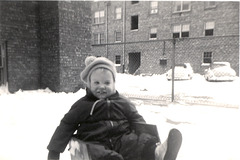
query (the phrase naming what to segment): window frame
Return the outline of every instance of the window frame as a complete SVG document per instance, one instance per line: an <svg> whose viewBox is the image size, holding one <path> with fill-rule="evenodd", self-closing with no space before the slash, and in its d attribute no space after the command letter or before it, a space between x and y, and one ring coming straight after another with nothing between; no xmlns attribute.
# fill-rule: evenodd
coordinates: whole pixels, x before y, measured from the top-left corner
<svg viewBox="0 0 240 160"><path fill-rule="evenodd" d="M105 42L105 37L104 33L99 33L100 38L99 36L99 38L100 42L99 40L100 43L98 44L104 44Z"/></svg>
<svg viewBox="0 0 240 160"><path fill-rule="evenodd" d="M172 33L172 37L175 38L189 38L190 36L190 24L175 24L174 26L173 24ZM188 28L185 32L184 26L189 26L186 28ZM176 31L173 29L176 27L178 27L178 30ZM189 33L187 35L189 36L184 36L182 35L186 33ZM178 36L180 37L175 37L176 34L180 35Z"/></svg>
<svg viewBox="0 0 240 160"><path fill-rule="evenodd" d="M213 21L208 21L204 23L204 36L214 36L215 22ZM213 27L208 27L207 24L209 23L213 23ZM211 32L213 33L209 34L211 30ZM210 24L210 26L211 26L211 25Z"/></svg>
<svg viewBox="0 0 240 160"><path fill-rule="evenodd" d="M122 19L122 7L116 7L115 10L115 19L118 20ZM120 9L120 11L117 10Z"/></svg>
<svg viewBox="0 0 240 160"><path fill-rule="evenodd" d="M121 66L121 55L115 55L115 66Z"/></svg>
<svg viewBox="0 0 240 160"><path fill-rule="evenodd" d="M134 15L132 16L131 17L131 31L138 30L139 28L139 16L138 15ZM135 20L132 18L137 17L137 22L134 22L134 23L138 23L133 26L133 22L134 21L136 21L136 18ZM137 29L136 27L137 25ZM135 27L134 28L134 26L135 26Z"/></svg>
<svg viewBox="0 0 240 160"><path fill-rule="evenodd" d="M93 33L93 44L99 44L98 37L98 33Z"/></svg>
<svg viewBox="0 0 240 160"><path fill-rule="evenodd" d="M96 24L103 24L104 23L105 15L105 11L103 10L99 10L101 11L95 11L94 14L94 19L93 23Z"/></svg>
<svg viewBox="0 0 240 160"><path fill-rule="evenodd" d="M104 44L105 40L105 36L104 33L93 33L93 44L95 45Z"/></svg>
<svg viewBox="0 0 240 160"><path fill-rule="evenodd" d="M203 53L203 64L208 65L210 65L213 61L213 52L209 51L207 51ZM210 62L207 62L205 61L209 61L210 58ZM210 56L209 57L209 55L210 55ZM208 60L206 60L206 59L207 59Z"/></svg>
<svg viewBox="0 0 240 160"><path fill-rule="evenodd" d="M191 11L191 1L175 1L174 4L174 11L172 12L176 13L183 12L187 12ZM188 5L188 9L182 9L185 7L183 6L187 4ZM180 5L180 9L178 11L178 9Z"/></svg>
<svg viewBox="0 0 240 160"><path fill-rule="evenodd" d="M159 61L159 65L162 66L167 66L167 60L168 62L167 58L161 58Z"/></svg>
<svg viewBox="0 0 240 160"><path fill-rule="evenodd" d="M189 38L190 30L190 24L182 24L181 37L182 38ZM185 26L187 26L188 29L186 31L184 27ZM185 35L186 32L188 36L182 36Z"/></svg>
<svg viewBox="0 0 240 160"><path fill-rule="evenodd" d="M115 42L122 42L122 32L120 31L115 31ZM120 38L119 40L117 39Z"/></svg>
<svg viewBox="0 0 240 160"><path fill-rule="evenodd" d="M204 7L205 9L209 9L216 8L216 1L204 1ZM212 4L210 3L214 2L214 4Z"/></svg>
<svg viewBox="0 0 240 160"><path fill-rule="evenodd" d="M151 27L149 30L149 40L156 40L157 38L157 27ZM151 35L156 35L156 37L153 37L152 39ZM154 33L153 30L156 30Z"/></svg>
<svg viewBox="0 0 240 160"><path fill-rule="evenodd" d="M158 1L151 1L150 4L150 14L157 14L158 12ZM156 3L156 6L153 5L153 3Z"/></svg>

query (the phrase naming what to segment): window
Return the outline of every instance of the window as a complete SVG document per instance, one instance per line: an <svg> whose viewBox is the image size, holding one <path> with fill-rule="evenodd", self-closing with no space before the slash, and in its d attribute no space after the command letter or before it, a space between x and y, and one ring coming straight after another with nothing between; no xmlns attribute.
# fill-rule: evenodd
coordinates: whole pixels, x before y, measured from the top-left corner
<svg viewBox="0 0 240 160"><path fill-rule="evenodd" d="M115 19L121 19L122 17L121 18L122 14L122 8L118 7L120 8L116 8L115 11Z"/></svg>
<svg viewBox="0 0 240 160"><path fill-rule="evenodd" d="M93 34L93 39L94 37L93 42L95 44L103 44L105 42L105 38L103 33L99 33L97 34Z"/></svg>
<svg viewBox="0 0 240 160"><path fill-rule="evenodd" d="M2 46L0 44L0 68L4 67L3 66L3 59ZM0 76L1 76L1 75L0 74Z"/></svg>
<svg viewBox="0 0 240 160"><path fill-rule="evenodd" d="M98 34L100 35L100 44L106 43L105 42L105 38L103 33Z"/></svg>
<svg viewBox="0 0 240 160"><path fill-rule="evenodd" d="M131 19L131 30L137 30L138 28L138 15L134 15L136 16L132 16Z"/></svg>
<svg viewBox="0 0 240 160"><path fill-rule="evenodd" d="M3 65L3 61L2 48L1 43L0 45L0 87L3 83L3 71L2 70L4 66Z"/></svg>
<svg viewBox="0 0 240 160"><path fill-rule="evenodd" d="M215 26L214 22L206 22L205 25L205 36L213 36L214 30L214 26Z"/></svg>
<svg viewBox="0 0 240 160"><path fill-rule="evenodd" d="M167 65L167 59L160 59L160 65L165 65L163 66Z"/></svg>
<svg viewBox="0 0 240 160"><path fill-rule="evenodd" d="M93 44L99 44L98 41L98 34L93 34Z"/></svg>
<svg viewBox="0 0 240 160"><path fill-rule="evenodd" d="M173 38L180 38L189 37L189 35L190 25L188 24L184 24L182 25L174 25L173 28Z"/></svg>
<svg viewBox="0 0 240 160"><path fill-rule="evenodd" d="M189 29L190 31L189 26L190 28L189 24L186 24L182 25L182 33L181 37L189 37Z"/></svg>
<svg viewBox="0 0 240 160"><path fill-rule="evenodd" d="M115 64L120 65L121 63L121 55L116 55L115 58Z"/></svg>
<svg viewBox="0 0 240 160"><path fill-rule="evenodd" d="M204 52L203 59L203 63L212 63L212 52Z"/></svg>
<svg viewBox="0 0 240 160"><path fill-rule="evenodd" d="M157 28L151 28L150 31L150 35L149 39L153 40L151 39L157 39Z"/></svg>
<svg viewBox="0 0 240 160"><path fill-rule="evenodd" d="M139 3L139 1L131 1L131 4L135 4Z"/></svg>
<svg viewBox="0 0 240 160"><path fill-rule="evenodd" d="M174 25L173 30L173 38L180 38L181 29L181 25Z"/></svg>
<svg viewBox="0 0 240 160"><path fill-rule="evenodd" d="M97 11L96 13L95 11L94 18L94 24L97 24L104 23L104 11Z"/></svg>
<svg viewBox="0 0 240 160"><path fill-rule="evenodd" d="M190 11L190 1L176 1L174 5L174 12L179 12Z"/></svg>
<svg viewBox="0 0 240 160"><path fill-rule="evenodd" d="M154 14L158 13L158 1L152 1L154 2L150 2L150 14Z"/></svg>
<svg viewBox="0 0 240 160"><path fill-rule="evenodd" d="M214 1L206 1L204 2L205 8L205 9L214 8L216 7L216 2Z"/></svg>
<svg viewBox="0 0 240 160"><path fill-rule="evenodd" d="M115 33L115 41L117 42L121 42L122 40L122 36L121 32L117 31Z"/></svg>
<svg viewBox="0 0 240 160"><path fill-rule="evenodd" d="M1 42L0 45L0 86L7 83L7 67L6 63L7 65L6 60L6 42Z"/></svg>

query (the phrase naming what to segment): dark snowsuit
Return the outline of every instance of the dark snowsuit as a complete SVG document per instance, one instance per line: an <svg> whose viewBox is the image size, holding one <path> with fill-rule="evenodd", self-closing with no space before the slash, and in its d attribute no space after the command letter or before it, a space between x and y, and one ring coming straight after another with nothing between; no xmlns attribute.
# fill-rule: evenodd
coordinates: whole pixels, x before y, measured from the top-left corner
<svg viewBox="0 0 240 160"><path fill-rule="evenodd" d="M137 135L132 129L135 122L140 122L145 123L145 121L141 115L139 115L135 107L132 103L117 92L115 94L104 100L98 100L87 88L87 94L75 103L61 121L60 125L57 128L47 148L49 151L62 152L64 151L70 139L74 136L83 141L88 142L87 146L93 160L139 160L144 159L149 160L154 158L155 145L157 142L156 138L144 133ZM73 135L76 130L77 130L77 134Z"/></svg>

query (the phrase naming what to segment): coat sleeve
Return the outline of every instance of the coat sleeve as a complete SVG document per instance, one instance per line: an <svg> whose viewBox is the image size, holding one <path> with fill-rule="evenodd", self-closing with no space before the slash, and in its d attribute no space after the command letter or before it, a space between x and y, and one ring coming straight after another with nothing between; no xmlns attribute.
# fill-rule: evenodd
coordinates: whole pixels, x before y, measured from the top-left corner
<svg viewBox="0 0 240 160"><path fill-rule="evenodd" d="M65 149L73 135L76 130L77 130L79 123L85 119L87 114L84 108L88 108L83 106L85 105L81 103L80 107L76 107L76 104L74 104L71 108L69 112L66 114L64 116L61 121L59 126L56 129L47 147L48 150L50 150L63 153Z"/></svg>
<svg viewBox="0 0 240 160"><path fill-rule="evenodd" d="M77 129L78 125L77 123L68 119L71 115L71 113L67 113L61 121L59 126L56 129L53 135L47 148L48 150L52 150L58 152L63 152L65 149L68 143L76 129Z"/></svg>

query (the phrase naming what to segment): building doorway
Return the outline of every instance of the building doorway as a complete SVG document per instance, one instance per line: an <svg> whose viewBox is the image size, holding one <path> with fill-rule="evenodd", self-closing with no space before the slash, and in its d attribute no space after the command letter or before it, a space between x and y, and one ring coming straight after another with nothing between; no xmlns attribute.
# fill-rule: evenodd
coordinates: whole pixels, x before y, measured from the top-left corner
<svg viewBox="0 0 240 160"><path fill-rule="evenodd" d="M131 52L133 53L129 53L129 62L128 66L129 70L129 74L133 74L139 69L141 62L141 56L140 52Z"/></svg>
<svg viewBox="0 0 240 160"><path fill-rule="evenodd" d="M6 43L1 43L0 46L0 86L2 85L6 85L7 81L7 65L6 60L7 62L6 57Z"/></svg>

